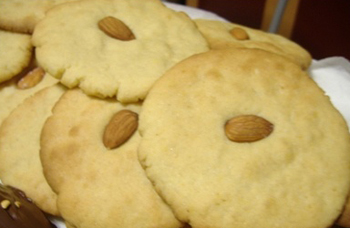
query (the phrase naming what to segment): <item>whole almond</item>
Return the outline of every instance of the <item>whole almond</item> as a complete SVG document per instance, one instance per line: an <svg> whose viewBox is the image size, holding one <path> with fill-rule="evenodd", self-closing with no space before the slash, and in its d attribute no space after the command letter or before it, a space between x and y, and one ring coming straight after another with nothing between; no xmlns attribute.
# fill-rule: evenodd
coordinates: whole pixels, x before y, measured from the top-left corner
<svg viewBox="0 0 350 228"><path fill-rule="evenodd" d="M106 148L112 149L116 148L120 146L124 143L133 135L136 130L138 126L138 114L129 110L122 110L113 115L113 116L106 127L104 133L103 138L103 142Z"/></svg>
<svg viewBox="0 0 350 228"><path fill-rule="evenodd" d="M130 29L125 23L120 20L116 18L111 16L107 16L98 22L98 26L104 33L113 38L119 39L120 40L127 41L135 39L135 37L133 33Z"/></svg>
<svg viewBox="0 0 350 228"><path fill-rule="evenodd" d="M254 142L265 138L271 134L273 130L274 125L265 119L261 117L254 115L240 115L242 116L237 116L227 121L225 125L225 133L228 139L232 141L241 143L246 142Z"/></svg>
<svg viewBox="0 0 350 228"><path fill-rule="evenodd" d="M238 40L247 40L249 39L249 35L248 34L244 29L237 27L236 27L231 30L230 31L231 35L235 37Z"/></svg>
<svg viewBox="0 0 350 228"><path fill-rule="evenodd" d="M45 72L42 68L38 67L29 72L24 76L17 82L17 87L20 89L26 89L31 88L38 84L43 78L45 74Z"/></svg>

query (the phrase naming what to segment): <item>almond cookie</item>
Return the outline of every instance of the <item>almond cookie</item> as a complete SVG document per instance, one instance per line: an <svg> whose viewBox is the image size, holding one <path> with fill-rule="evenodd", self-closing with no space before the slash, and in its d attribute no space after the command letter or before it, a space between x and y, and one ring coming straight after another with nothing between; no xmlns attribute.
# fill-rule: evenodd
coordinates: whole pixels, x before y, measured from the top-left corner
<svg viewBox="0 0 350 228"><path fill-rule="evenodd" d="M209 43L212 49L226 48L230 47L253 48L258 48L281 55L291 60L300 65L303 69L307 69L311 64L312 58L309 52L296 43L280 35L265 32L229 22L201 19L196 19L195 22L202 33Z"/></svg>
<svg viewBox="0 0 350 228"><path fill-rule="evenodd" d="M148 91L155 81L169 68L181 60L196 53L203 52L208 50L207 42L200 33L192 20L182 12L176 12L164 6L161 1L155 0L92 0L75 2L60 5L48 11L44 19L37 24L33 36L33 43L36 48L36 52L39 63L52 75L57 78L65 85L70 88L79 86L86 94L104 98L117 96L118 101L124 102L133 102L144 99Z"/></svg>
<svg viewBox="0 0 350 228"><path fill-rule="evenodd" d="M10 113L13 110L27 98L46 87L56 84L59 81L46 73L45 72L43 78L38 82L37 77L33 79L33 74L41 74L41 70L37 68L33 68L33 69L23 73L8 81L4 82L0 84L0 126L2 122ZM27 84L31 84L31 88L22 84L25 80ZM35 85L32 83L37 83ZM30 83L27 82L30 81Z"/></svg>
<svg viewBox="0 0 350 228"><path fill-rule="evenodd" d="M4 30L22 33L26 33L30 34L34 31L35 26L41 19L45 17L46 11L56 5L66 2L72 1L74 0L12 0L0 0L0 28L4 29Z"/></svg>
<svg viewBox="0 0 350 228"><path fill-rule="evenodd" d="M24 68L28 66L30 62L32 54L31 36L23 34L19 34L0 30L0 83L8 80L12 78L21 72Z"/></svg>
<svg viewBox="0 0 350 228"><path fill-rule="evenodd" d="M56 203L56 194L51 190L44 177L39 155L40 147L40 139L41 129L47 117L51 114L51 110L53 106L64 91L64 86L54 85L41 90L27 99L11 112L11 113L3 122L0 128L0 178L4 184L13 186L22 190L44 211L54 215L58 215Z"/></svg>
<svg viewBox="0 0 350 228"><path fill-rule="evenodd" d="M137 132L137 114L141 108L140 104L123 105L114 99L108 99L104 100L87 96L77 88L66 92L53 109L53 114L47 121L43 128L41 140L41 157L45 175L49 183L58 194L58 208L67 225L76 228L151 228L155 227L168 228L182 227L181 223L176 219L170 209L156 193L138 161L136 149L141 138ZM120 143L115 145L114 138ZM118 141L123 138L123 142Z"/></svg>
<svg viewBox="0 0 350 228"><path fill-rule="evenodd" d="M293 228L297 227L320 228L330 227L341 213L349 192L350 182L350 135L346 123L340 113L335 109L326 95L298 65L278 55L258 49L234 49L214 50L188 58L171 69L155 84L144 102L140 118L140 131L142 138L139 150L139 158L148 176L159 193L170 206L181 221L189 222L193 228L232 228L264 227L273 228Z"/></svg>

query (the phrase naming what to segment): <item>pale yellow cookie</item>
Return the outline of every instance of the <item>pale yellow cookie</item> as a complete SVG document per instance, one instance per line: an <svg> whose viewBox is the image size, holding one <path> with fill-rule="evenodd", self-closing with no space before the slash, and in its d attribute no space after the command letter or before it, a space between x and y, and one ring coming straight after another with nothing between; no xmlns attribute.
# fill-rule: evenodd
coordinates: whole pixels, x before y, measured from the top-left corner
<svg viewBox="0 0 350 228"><path fill-rule="evenodd" d="M193 228L209 227L214 228L249 228L253 227L276 228L326 228L332 225L341 213L347 199L350 185L350 135L345 121L339 112L334 108L329 99L308 75L296 64L278 55L258 49L232 49L214 50L188 58L171 69L155 84L144 102L141 114L139 128L142 138L139 150L139 158L148 176L159 193L170 206L181 221L188 221Z"/></svg>
<svg viewBox="0 0 350 228"><path fill-rule="evenodd" d="M33 43L36 47L37 58L41 66L65 85L70 88L78 86L87 94L99 97L116 97L120 102L133 102L144 99L153 83L169 68L181 60L194 54L207 51L209 46L190 18L182 12L176 12L164 6L160 0L91 0L63 4L48 11L46 17L36 26L33 36ZM117 36L118 32L130 34L125 38Z"/></svg>
<svg viewBox="0 0 350 228"><path fill-rule="evenodd" d="M0 0L0 28L9 31L24 33L32 33L36 25L41 19L45 17L46 11L56 5L66 2L72 1L74 0Z"/></svg>
<svg viewBox="0 0 350 228"><path fill-rule="evenodd" d="M42 127L47 118L51 113L51 109L65 90L62 85L54 85L41 90L27 99L20 105L16 108L11 113L3 122L0 128L0 178L4 184L13 186L22 190L45 212L55 215L59 215L56 204L56 194L51 190L44 177L39 155L40 147L40 136Z"/></svg>
<svg viewBox="0 0 350 228"><path fill-rule="evenodd" d="M24 89L19 88L18 84L20 79L23 77L20 74L19 77L14 78L6 82L0 83L0 124L0 126L2 122L10 113L13 110L27 98L33 95L33 94L46 87L56 84L58 80L47 74L45 74L42 80L36 85L30 88Z"/></svg>
<svg viewBox="0 0 350 228"><path fill-rule="evenodd" d="M209 43L212 49L216 49L232 47L258 48L281 55L291 60L300 65L303 69L307 69L311 64L312 59L310 53L302 47L296 43L280 35L270 33L229 22L201 19L195 19L196 24Z"/></svg>
<svg viewBox="0 0 350 228"><path fill-rule="evenodd" d="M80 228L168 228L182 227L181 223L175 218L171 210L156 193L138 161L136 150L140 140L139 134L135 131L128 140L115 149L108 149L103 142L105 129L113 115L122 110L134 113L136 117L141 108L140 104L123 105L114 99L105 100L89 97L79 90L75 89L65 93L54 108L53 114L48 120L43 128L41 142L41 156L45 175L49 183L58 194L58 208L69 227ZM124 115L117 123L116 128L119 124L130 123ZM123 127L120 133L124 132L126 128Z"/></svg>
<svg viewBox="0 0 350 228"><path fill-rule="evenodd" d="M12 78L22 71L26 67L29 65L31 59L32 53L31 36L27 35L4 31L0 30L0 83L8 80Z"/></svg>

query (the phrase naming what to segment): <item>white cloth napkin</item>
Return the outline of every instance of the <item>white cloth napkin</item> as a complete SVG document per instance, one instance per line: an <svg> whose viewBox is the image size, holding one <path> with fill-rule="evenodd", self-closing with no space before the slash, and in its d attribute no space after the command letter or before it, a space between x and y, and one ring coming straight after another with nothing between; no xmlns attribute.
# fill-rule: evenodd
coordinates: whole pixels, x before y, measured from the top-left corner
<svg viewBox="0 0 350 228"><path fill-rule="evenodd" d="M333 104L342 114L347 122L347 123L350 128L350 62L346 59L342 57L330 57L318 61L314 60L309 70L310 75L314 80L325 92L330 98Z"/></svg>

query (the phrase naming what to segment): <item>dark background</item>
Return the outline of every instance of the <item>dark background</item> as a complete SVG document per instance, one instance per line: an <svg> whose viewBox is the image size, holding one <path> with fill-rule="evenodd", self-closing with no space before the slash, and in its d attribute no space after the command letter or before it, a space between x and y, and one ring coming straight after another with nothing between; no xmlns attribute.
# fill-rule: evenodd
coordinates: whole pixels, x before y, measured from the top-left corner
<svg viewBox="0 0 350 228"><path fill-rule="evenodd" d="M335 56L342 56L350 60L350 0L300 0L298 6L294 24L291 34L288 38L298 43L310 52L315 60ZM233 22L261 30L264 9L266 0L198 0L198 8L210 11ZM170 2L177 2L181 4L186 4L186 0L173 0Z"/></svg>

